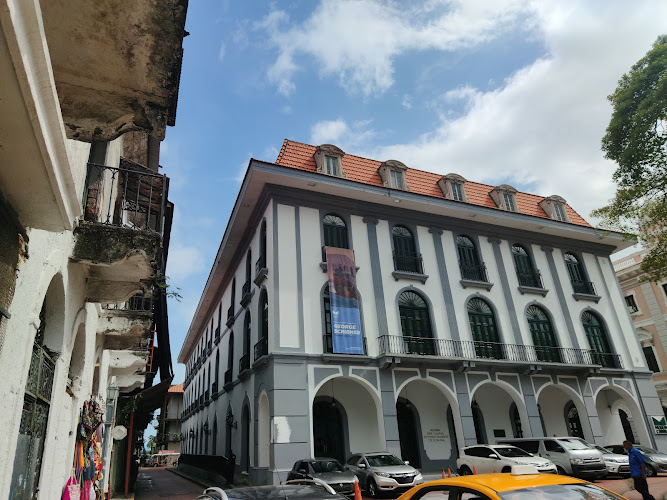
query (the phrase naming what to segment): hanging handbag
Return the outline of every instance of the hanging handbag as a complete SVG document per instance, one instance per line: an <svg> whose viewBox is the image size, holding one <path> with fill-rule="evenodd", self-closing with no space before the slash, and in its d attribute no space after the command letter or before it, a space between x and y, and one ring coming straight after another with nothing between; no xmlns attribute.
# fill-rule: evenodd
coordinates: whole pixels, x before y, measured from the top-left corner
<svg viewBox="0 0 667 500"><path fill-rule="evenodd" d="M62 500L80 500L81 496L81 488L79 483L75 476L75 469L72 469L72 471L65 486L62 496Z"/></svg>

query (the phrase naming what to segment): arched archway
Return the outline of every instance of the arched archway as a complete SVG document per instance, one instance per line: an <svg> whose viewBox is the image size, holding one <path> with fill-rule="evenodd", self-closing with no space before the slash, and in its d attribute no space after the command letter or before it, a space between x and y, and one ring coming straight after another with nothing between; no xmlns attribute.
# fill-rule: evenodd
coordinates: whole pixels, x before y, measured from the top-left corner
<svg viewBox="0 0 667 500"><path fill-rule="evenodd" d="M401 453L401 457L404 461L408 461L414 468L421 468L420 445L419 447L421 430L419 421L412 403L407 398L399 397L396 404L397 419Z"/></svg>
<svg viewBox="0 0 667 500"><path fill-rule="evenodd" d="M214 415L213 427L212 436L212 455L217 455L217 448L218 430L217 415Z"/></svg>
<svg viewBox="0 0 667 500"><path fill-rule="evenodd" d="M590 442L594 442L592 429L586 407L580 394L571 387L561 383L556 384L550 383L540 389L536 394L541 413L545 436L569 436L582 438Z"/></svg>
<svg viewBox="0 0 667 500"><path fill-rule="evenodd" d="M81 322L76 331L76 336L73 344L68 373L68 380L71 385L71 389L73 394L78 397L82 396L82 376L84 369L86 358L86 339L85 324Z"/></svg>
<svg viewBox="0 0 667 500"><path fill-rule="evenodd" d="M244 403L242 410L241 423L241 467L243 471L250 472L250 411L247 399Z"/></svg>
<svg viewBox="0 0 667 500"><path fill-rule="evenodd" d="M312 452L314 457L326 449L335 452L345 460L350 454L370 450L385 449L384 424L379 396L366 381L353 377L337 376L324 381L317 390L313 398L311 407L312 429ZM329 437L325 436L327 429L338 429Z"/></svg>
<svg viewBox="0 0 667 500"><path fill-rule="evenodd" d="M266 392L262 391L259 398L258 405L257 422L258 420L258 459L257 463L259 467L269 467L270 461L270 422L269 401Z"/></svg>
<svg viewBox="0 0 667 500"><path fill-rule="evenodd" d="M503 382L486 381L476 386L471 393L472 409L478 443L482 440L487 443L494 444L501 439L513 436L518 428L525 437L531 437L528 415L523 399L516 389ZM513 405L516 410L516 419L512 410Z"/></svg>
<svg viewBox="0 0 667 500"><path fill-rule="evenodd" d="M633 396L623 389L616 386L607 386L598 391L595 400L596 407L605 439L605 444L619 444L628 439L635 443L650 446L654 445L648 432L644 421L642 412Z"/></svg>

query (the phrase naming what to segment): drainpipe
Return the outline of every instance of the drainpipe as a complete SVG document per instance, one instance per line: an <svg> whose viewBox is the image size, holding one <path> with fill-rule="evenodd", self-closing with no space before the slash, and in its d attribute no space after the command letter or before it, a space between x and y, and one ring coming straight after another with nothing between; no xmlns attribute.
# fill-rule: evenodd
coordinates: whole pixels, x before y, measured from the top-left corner
<svg viewBox="0 0 667 500"><path fill-rule="evenodd" d="M133 429L134 411L131 411L130 418L128 436L127 458L126 463L125 485L124 494L125 498L128 498L129 492L129 484L131 465L132 456L133 440Z"/></svg>

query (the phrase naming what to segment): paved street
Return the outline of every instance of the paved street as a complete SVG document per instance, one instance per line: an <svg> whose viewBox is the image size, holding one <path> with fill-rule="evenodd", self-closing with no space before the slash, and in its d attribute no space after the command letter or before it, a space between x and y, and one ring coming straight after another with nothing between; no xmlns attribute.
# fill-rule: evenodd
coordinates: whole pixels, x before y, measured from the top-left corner
<svg viewBox="0 0 667 500"><path fill-rule="evenodd" d="M199 485L163 468L140 468L135 489L135 499L138 500L189 500L196 499L202 492L204 488Z"/></svg>
<svg viewBox="0 0 667 500"><path fill-rule="evenodd" d="M189 500L194 499L203 491L203 487L163 468L140 468L135 491L135 500ZM613 478L595 482L601 486L616 492L632 500L641 500L641 495L633 491L629 491L625 480ZM667 500L667 474L659 477L649 478L649 488L652 494L658 499Z"/></svg>

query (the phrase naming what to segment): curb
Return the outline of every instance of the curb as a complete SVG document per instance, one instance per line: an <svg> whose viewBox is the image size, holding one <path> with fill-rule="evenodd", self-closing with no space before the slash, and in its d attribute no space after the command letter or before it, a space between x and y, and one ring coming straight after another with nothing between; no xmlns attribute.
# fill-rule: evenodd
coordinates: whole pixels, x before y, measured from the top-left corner
<svg viewBox="0 0 667 500"><path fill-rule="evenodd" d="M166 470L192 482L201 486L205 488L217 486L217 485L213 483L205 482L201 479L190 475L178 470L177 468L168 468Z"/></svg>

